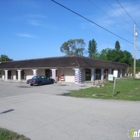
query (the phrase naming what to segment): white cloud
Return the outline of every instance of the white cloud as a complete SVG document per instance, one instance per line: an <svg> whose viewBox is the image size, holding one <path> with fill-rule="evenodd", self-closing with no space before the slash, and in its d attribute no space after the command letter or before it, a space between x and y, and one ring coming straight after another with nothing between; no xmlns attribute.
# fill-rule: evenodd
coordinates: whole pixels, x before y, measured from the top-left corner
<svg viewBox="0 0 140 140"><path fill-rule="evenodd" d="M29 21L28 19L28 24L36 26L41 26L41 25L38 20L36 20L30 19Z"/></svg>
<svg viewBox="0 0 140 140"><path fill-rule="evenodd" d="M29 34L17 33L16 35L21 37L32 38L38 38L36 36Z"/></svg>

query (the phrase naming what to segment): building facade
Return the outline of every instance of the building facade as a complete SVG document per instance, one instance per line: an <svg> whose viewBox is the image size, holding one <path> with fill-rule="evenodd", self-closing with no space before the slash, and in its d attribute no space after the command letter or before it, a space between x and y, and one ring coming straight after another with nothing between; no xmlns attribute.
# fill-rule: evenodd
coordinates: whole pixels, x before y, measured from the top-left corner
<svg viewBox="0 0 140 140"><path fill-rule="evenodd" d="M4 62L0 63L0 70L2 70L2 79L5 80L15 80L20 81L29 79L37 75L46 75L47 77L51 77L55 79L57 81L62 81L80 83L86 81L102 80L106 78L108 74L112 74L114 70L118 70L118 77L122 77L125 75L125 71L128 66L127 64L114 62L110 61L101 60L84 57L72 56L67 56L65 57L56 57L46 58L34 59L26 60L14 61Z"/></svg>

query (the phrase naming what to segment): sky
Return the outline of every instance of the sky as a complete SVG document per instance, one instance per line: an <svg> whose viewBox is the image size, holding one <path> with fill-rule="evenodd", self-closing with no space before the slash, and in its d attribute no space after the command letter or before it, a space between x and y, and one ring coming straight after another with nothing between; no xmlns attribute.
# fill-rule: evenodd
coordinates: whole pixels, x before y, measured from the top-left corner
<svg viewBox="0 0 140 140"><path fill-rule="evenodd" d="M138 34L136 38L136 58L140 60L140 0L54 0L57 2L65 6L88 19L94 23L92 23L77 15L62 7L51 0L0 0L0 55L3 54L14 60L19 60L39 58L53 57L64 56L65 54L60 51L60 48L63 43L71 39L83 39L87 45L85 47L87 50L89 41L93 39L97 42L97 48L98 52L106 48L115 48L115 42L119 41L122 50L126 50L130 52L133 57L134 51L134 21L136 24L136 30Z"/></svg>

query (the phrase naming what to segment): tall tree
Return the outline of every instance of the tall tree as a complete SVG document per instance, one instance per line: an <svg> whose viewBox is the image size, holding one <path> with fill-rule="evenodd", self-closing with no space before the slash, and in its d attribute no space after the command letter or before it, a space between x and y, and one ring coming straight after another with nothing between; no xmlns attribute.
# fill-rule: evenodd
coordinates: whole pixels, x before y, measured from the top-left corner
<svg viewBox="0 0 140 140"><path fill-rule="evenodd" d="M93 39L89 41L88 50L89 56L90 58L94 58L97 52L97 44L95 40Z"/></svg>
<svg viewBox="0 0 140 140"><path fill-rule="evenodd" d="M64 42L60 48L60 50L61 52L66 54L68 56L83 56L85 52L85 43L83 39L72 39L74 40L69 40L66 42Z"/></svg>
<svg viewBox="0 0 140 140"><path fill-rule="evenodd" d="M116 41L115 46L115 48L118 52L120 49L120 45L119 41Z"/></svg>

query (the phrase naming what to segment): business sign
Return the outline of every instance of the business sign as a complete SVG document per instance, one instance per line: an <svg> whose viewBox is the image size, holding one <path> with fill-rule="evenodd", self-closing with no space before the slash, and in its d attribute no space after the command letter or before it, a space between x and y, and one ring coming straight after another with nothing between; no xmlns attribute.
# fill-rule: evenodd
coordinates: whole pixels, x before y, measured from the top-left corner
<svg viewBox="0 0 140 140"><path fill-rule="evenodd" d="M118 76L118 71L116 70L113 71L113 76L117 78Z"/></svg>
<svg viewBox="0 0 140 140"><path fill-rule="evenodd" d="M113 81L113 74L108 74L108 81Z"/></svg>

